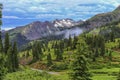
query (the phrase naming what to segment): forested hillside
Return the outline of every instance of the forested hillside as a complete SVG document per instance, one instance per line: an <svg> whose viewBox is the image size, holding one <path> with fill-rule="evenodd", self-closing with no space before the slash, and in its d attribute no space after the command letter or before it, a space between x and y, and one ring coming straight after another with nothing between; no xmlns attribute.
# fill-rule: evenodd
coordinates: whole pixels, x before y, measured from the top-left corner
<svg viewBox="0 0 120 80"><path fill-rule="evenodd" d="M9 37L9 33L6 33L4 39L2 39L2 33L0 29L0 80L120 80L120 20L115 20L117 21L112 21L107 24L102 25L98 27L84 32L78 36L69 35L69 37L68 38L58 39L50 39L49 41L49 37L32 41L21 50L18 51L17 43L15 42L11 42ZM0 4L0 25L2 25L2 4Z"/></svg>

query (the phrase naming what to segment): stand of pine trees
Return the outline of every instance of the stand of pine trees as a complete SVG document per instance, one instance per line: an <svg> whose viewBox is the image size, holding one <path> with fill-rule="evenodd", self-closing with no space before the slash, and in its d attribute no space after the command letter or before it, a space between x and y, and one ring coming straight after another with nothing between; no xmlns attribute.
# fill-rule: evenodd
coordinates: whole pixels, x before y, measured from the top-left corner
<svg viewBox="0 0 120 80"><path fill-rule="evenodd" d="M0 80L3 80L4 77L6 72L5 61L4 55L2 55L3 53L3 47L1 35L1 31L2 19L2 10L3 6L4 5L0 4Z"/></svg>
<svg viewBox="0 0 120 80"><path fill-rule="evenodd" d="M9 35L10 34L6 33L4 43L4 53L7 58L6 61L6 66L8 70L8 72L14 72L18 69L19 65L18 66L19 62L18 64L18 58L17 53L18 55L17 45L15 41L12 46L12 42L11 45L9 39Z"/></svg>
<svg viewBox="0 0 120 80"><path fill-rule="evenodd" d="M4 5L0 4L0 80L3 80L4 76L7 72L14 72L18 70L19 66L17 54L18 54L16 42L15 41L13 45L12 45L9 40L9 35L10 34L6 33L4 41L4 43L3 45L2 36L1 28L2 22L2 10L3 6Z"/></svg>
<svg viewBox="0 0 120 80"><path fill-rule="evenodd" d="M43 45L39 42L36 41L32 48L32 52L33 58L32 62L34 62L38 60L42 60L43 53L42 49Z"/></svg>

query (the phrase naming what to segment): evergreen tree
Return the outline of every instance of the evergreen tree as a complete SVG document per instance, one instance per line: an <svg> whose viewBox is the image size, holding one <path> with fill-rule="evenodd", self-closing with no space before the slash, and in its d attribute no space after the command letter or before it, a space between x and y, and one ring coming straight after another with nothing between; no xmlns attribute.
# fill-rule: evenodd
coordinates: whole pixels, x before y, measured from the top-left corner
<svg viewBox="0 0 120 80"><path fill-rule="evenodd" d="M117 80L120 80L120 71L119 71L117 76Z"/></svg>
<svg viewBox="0 0 120 80"><path fill-rule="evenodd" d="M19 67L18 56L17 57L18 51L17 50L17 46L16 42L14 42L13 47L13 53L12 51L13 58L13 62L12 60L13 66L13 71L16 71Z"/></svg>
<svg viewBox="0 0 120 80"><path fill-rule="evenodd" d="M1 34L2 36L1 31L0 29L0 52L3 53L3 48L2 39Z"/></svg>
<svg viewBox="0 0 120 80"><path fill-rule="evenodd" d="M5 58L4 54L1 54L2 53L3 53L3 49L2 39L1 34L2 36L1 32L2 34L1 30L2 20L2 11L3 5L1 4L0 3L0 80L3 80L4 77L7 72L7 68L5 67L5 63L6 61L5 60L6 56Z"/></svg>
<svg viewBox="0 0 120 80"><path fill-rule="evenodd" d="M39 60L42 60L43 53L42 50L42 44L39 42L38 42L36 47L37 51L37 55L39 56Z"/></svg>
<svg viewBox="0 0 120 80"><path fill-rule="evenodd" d="M12 52L13 52L11 45L7 52L7 56L8 56L7 60L7 64L8 72L13 72L13 56Z"/></svg>
<svg viewBox="0 0 120 80"><path fill-rule="evenodd" d="M35 42L37 43L33 45L32 49L33 61L40 60L42 60L42 57L43 55L41 43Z"/></svg>
<svg viewBox="0 0 120 80"><path fill-rule="evenodd" d="M5 35L4 48L5 53L7 54L7 52L9 48L10 45L9 40L9 34L7 32Z"/></svg>
<svg viewBox="0 0 120 80"><path fill-rule="evenodd" d="M0 56L0 80L3 80L4 77L7 72L7 68L5 68L5 57L1 55Z"/></svg>
<svg viewBox="0 0 120 80"><path fill-rule="evenodd" d="M70 34L69 36L69 40L67 42L67 47L70 47L71 49L72 45L72 39Z"/></svg>
<svg viewBox="0 0 120 80"><path fill-rule="evenodd" d="M94 53L96 58L97 57L99 56L99 49L97 47L94 52L96 53Z"/></svg>
<svg viewBox="0 0 120 80"><path fill-rule="evenodd" d="M102 37L101 42L99 42L101 46L101 56L104 56L105 52L105 42L103 38Z"/></svg>
<svg viewBox="0 0 120 80"><path fill-rule="evenodd" d="M15 41L12 48L12 45L10 45L8 50L7 53L7 65L6 63L8 70L8 72L15 72L19 67L18 59L17 54L18 54L16 42Z"/></svg>
<svg viewBox="0 0 120 80"><path fill-rule="evenodd" d="M2 32L1 31L2 19L1 20L2 16L2 4L0 4L0 50L1 54L3 51L3 47L2 40L2 35L1 37L2 33L1 35Z"/></svg>
<svg viewBox="0 0 120 80"><path fill-rule="evenodd" d="M56 60L59 61L63 60L63 50L59 48L60 49L56 49L56 54L55 52L56 56Z"/></svg>
<svg viewBox="0 0 120 80"><path fill-rule="evenodd" d="M3 6L0 2L0 18L2 18L2 12ZM0 19L0 24L2 24L2 21Z"/></svg>
<svg viewBox="0 0 120 80"><path fill-rule="evenodd" d="M38 57L36 49L33 45L32 49L33 61L35 61L39 59L39 55Z"/></svg>
<svg viewBox="0 0 120 80"><path fill-rule="evenodd" d="M88 50L85 43L82 41L81 43L81 40L77 47L77 51L75 55L74 59L71 66L70 79L73 80L91 80L90 75L91 77L88 67L88 63L86 57L83 55L86 55L86 52L89 53L87 52Z"/></svg>
<svg viewBox="0 0 120 80"><path fill-rule="evenodd" d="M51 54L49 53L47 56L47 66L51 66L52 64Z"/></svg>
<svg viewBox="0 0 120 80"><path fill-rule="evenodd" d="M113 31L110 33L110 38L111 42L113 42L115 37L115 35Z"/></svg>
<svg viewBox="0 0 120 80"><path fill-rule="evenodd" d="M71 49L76 49L76 45L78 40L78 37L74 36L73 45L72 43L73 48Z"/></svg>
<svg viewBox="0 0 120 80"><path fill-rule="evenodd" d="M90 75L89 70L87 65L87 61L84 55L77 55L76 59L73 61L72 66L72 72L70 74L70 79L73 80L91 80L90 77Z"/></svg>

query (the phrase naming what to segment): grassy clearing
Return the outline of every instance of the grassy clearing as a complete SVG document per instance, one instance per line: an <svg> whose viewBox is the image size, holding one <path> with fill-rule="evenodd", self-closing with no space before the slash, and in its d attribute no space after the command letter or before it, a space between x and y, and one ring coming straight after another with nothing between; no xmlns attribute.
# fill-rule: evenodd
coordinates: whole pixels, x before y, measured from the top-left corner
<svg viewBox="0 0 120 80"><path fill-rule="evenodd" d="M46 73L46 72L41 73L41 72L30 70L23 70L25 71L20 71L12 73L9 73L6 75L4 80L49 80L47 79L52 80L56 80L55 77L51 76L51 75Z"/></svg>
<svg viewBox="0 0 120 80"><path fill-rule="evenodd" d="M60 72L57 73L60 75L54 75L56 74L52 75L54 74L49 74L45 72L42 73L42 72L30 70L31 69L27 69L23 71L19 71L14 73L8 73L5 78L4 80L69 80L68 71L68 70ZM117 74L120 69L120 68L109 68L111 69L105 68L101 68L103 69L94 69L90 70L92 74L92 80L116 80Z"/></svg>

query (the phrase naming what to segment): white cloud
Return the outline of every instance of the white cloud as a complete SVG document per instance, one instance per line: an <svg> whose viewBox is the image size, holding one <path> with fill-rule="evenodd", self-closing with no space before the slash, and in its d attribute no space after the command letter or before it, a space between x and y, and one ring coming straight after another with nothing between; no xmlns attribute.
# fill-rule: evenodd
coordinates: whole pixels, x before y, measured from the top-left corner
<svg viewBox="0 0 120 80"><path fill-rule="evenodd" d="M83 12L85 17L86 16L87 19L87 15L97 14L99 11L100 13L103 12L110 11L114 9L119 5L120 1L120 0L0 0L4 5L4 11L6 12L10 12L10 16L12 11L12 13L18 13L22 15L23 17L36 18L41 17L39 18L44 17L42 18L47 17L57 17L57 18L62 16L63 17L70 17L83 16ZM79 4L96 4L97 6L92 5L90 6L79 6ZM13 16L10 18L18 18ZM108 5L113 6L108 8ZM76 15L77 12L80 13ZM16 14L13 15L17 16Z"/></svg>
<svg viewBox="0 0 120 80"><path fill-rule="evenodd" d="M120 0L100 0L102 4L103 3L104 3L112 5L116 7L120 5Z"/></svg>
<svg viewBox="0 0 120 80"><path fill-rule="evenodd" d="M10 19L22 19L16 16L7 16L3 15L3 18Z"/></svg>
<svg viewBox="0 0 120 80"><path fill-rule="evenodd" d="M66 15L58 14L40 14L35 17L37 18L42 18L45 17L43 18L52 17L64 17Z"/></svg>
<svg viewBox="0 0 120 80"><path fill-rule="evenodd" d="M1 29L6 31L14 28L11 27L5 27Z"/></svg>
<svg viewBox="0 0 120 80"><path fill-rule="evenodd" d="M15 8L13 11L21 13L26 13L26 11L22 9L18 8Z"/></svg>

